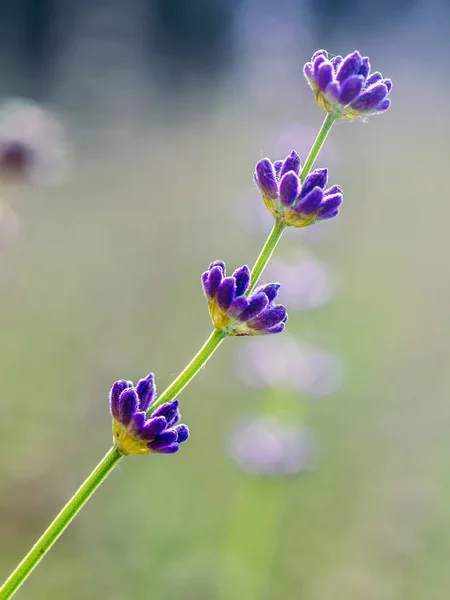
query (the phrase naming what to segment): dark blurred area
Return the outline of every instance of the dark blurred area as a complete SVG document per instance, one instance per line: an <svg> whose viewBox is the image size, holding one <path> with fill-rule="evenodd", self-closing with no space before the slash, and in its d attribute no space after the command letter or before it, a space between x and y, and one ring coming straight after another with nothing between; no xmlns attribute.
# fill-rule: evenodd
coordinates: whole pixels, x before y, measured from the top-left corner
<svg viewBox="0 0 450 600"><path fill-rule="evenodd" d="M263 280L280 280L290 319L285 334L271 339L229 339L181 396L181 413L192 434L177 456L127 457L95 495L16 596L23 599L124 600L131 598L216 600L301 598L305 600L446 600L450 583L450 435L448 224L450 207L441 181L450 157L450 125L445 59L449 45L450 8L448 2L293 0L79 0L12 0L0 2L0 147L5 139L16 141L0 175L0 376L2 384L0 444L0 580L7 575L110 446L112 439L107 395L112 382L122 377L135 381L153 370L161 393L209 336L210 326L199 277L212 260L225 259L229 269L254 262L273 223L252 182L255 163L262 157L283 158L295 147L304 160L324 117L302 75L302 66L319 47L343 56L357 48L393 83L392 106L383 116L336 124L317 161L346 192L339 218L301 231L287 231ZM27 170L27 185L17 184L18 174Z"/></svg>

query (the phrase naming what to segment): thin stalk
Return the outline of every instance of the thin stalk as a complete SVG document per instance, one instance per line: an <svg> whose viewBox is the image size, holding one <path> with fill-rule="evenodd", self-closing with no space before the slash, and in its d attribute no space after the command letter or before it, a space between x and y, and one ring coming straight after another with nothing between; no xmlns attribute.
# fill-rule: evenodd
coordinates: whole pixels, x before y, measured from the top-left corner
<svg viewBox="0 0 450 600"><path fill-rule="evenodd" d="M300 178L303 183L304 181L311 170L318 155L334 123L337 119L337 116L333 113L327 113L317 136L305 162L300 174Z"/></svg>
<svg viewBox="0 0 450 600"><path fill-rule="evenodd" d="M251 272L251 283L246 295L249 295L254 290L263 271L270 259L279 241L286 226L282 220L276 220L272 230L269 235L255 263Z"/></svg>
<svg viewBox="0 0 450 600"><path fill-rule="evenodd" d="M149 414L158 406L175 398L189 383L206 363L228 334L226 330L219 330L215 329L211 334L202 347L186 367L161 395L157 399L152 405Z"/></svg>
<svg viewBox="0 0 450 600"><path fill-rule="evenodd" d="M0 600L7 600L12 597L32 571L78 513L87 501L123 457L114 445L109 451L61 511L0 589ZM152 406L152 410L156 407L175 398L190 382L206 363L228 334L227 330L214 330L203 346L186 367L161 395ZM251 272L251 282L248 294L255 288L264 269L271 257L278 243L285 228L285 224L281 220L277 220ZM326 117L302 170L300 175L302 182L309 173L320 150L337 116L330 113Z"/></svg>
<svg viewBox="0 0 450 600"><path fill-rule="evenodd" d="M119 462L122 457L115 445L108 452L102 460L92 472L74 495L63 508L40 538L6 581L0 589L0 600L8 600L19 588L71 522L94 492Z"/></svg>

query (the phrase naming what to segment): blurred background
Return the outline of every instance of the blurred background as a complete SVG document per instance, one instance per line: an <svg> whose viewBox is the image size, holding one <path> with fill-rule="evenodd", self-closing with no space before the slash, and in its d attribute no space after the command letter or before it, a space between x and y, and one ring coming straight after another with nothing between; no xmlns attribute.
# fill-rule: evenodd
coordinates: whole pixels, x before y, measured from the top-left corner
<svg viewBox="0 0 450 600"><path fill-rule="evenodd" d="M344 207L336 221L286 233L263 280L280 280L290 317L285 335L268 339L229 339L182 395L182 416L192 435L178 456L131 457L120 464L20 591L20 599L127 600L132 598L216 600L300 598L304 600L445 600L450 584L450 417L448 231L450 204L440 184L450 157L449 81L443 77L449 46L450 6L448 2L300 0L80 0L1 0L0 19L0 136L32 134L34 158L25 184L12 175L1 181L0 258L0 540L0 580L5 578L112 443L107 397L112 382L122 377L135 380L153 370L161 392L204 342L211 329L199 277L211 260L224 259L230 269L254 262L272 224L252 183L254 165L261 157L282 158L295 147L304 159L324 117L302 75L302 66L319 47L344 56L356 48L371 58L373 68L394 81L393 106L385 115L336 125L316 164L330 167L330 183L345 187Z"/></svg>

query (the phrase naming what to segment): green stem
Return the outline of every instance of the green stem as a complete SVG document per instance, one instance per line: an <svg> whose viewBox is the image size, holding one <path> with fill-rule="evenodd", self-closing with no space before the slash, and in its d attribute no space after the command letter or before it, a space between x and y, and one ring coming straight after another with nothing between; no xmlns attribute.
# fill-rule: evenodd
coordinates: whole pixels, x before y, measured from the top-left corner
<svg viewBox="0 0 450 600"><path fill-rule="evenodd" d="M6 600L11 598L67 527L97 488L118 463L122 457L117 448L113 446L80 487L72 498L68 502L18 566L0 589L0 600Z"/></svg>
<svg viewBox="0 0 450 600"><path fill-rule="evenodd" d="M316 138L303 167L300 174L300 178L303 183L310 171L334 123L337 119L337 116L333 113L327 113L320 130Z"/></svg>
<svg viewBox="0 0 450 600"><path fill-rule="evenodd" d="M8 600L18 589L47 552L56 541L94 492L118 463L122 457L118 449L114 445L61 511L0 589L0 600ZM227 330L214 330L203 346L186 367L180 374L161 395L152 406L152 411L156 407L175 398L189 383L206 363L228 334ZM286 226L283 221L277 220L251 272L251 282L248 294L255 288L264 269L271 257ZM302 182L306 178L337 116L328 113L305 163L300 175Z"/></svg>
<svg viewBox="0 0 450 600"><path fill-rule="evenodd" d="M264 269L271 257L277 245L286 226L282 220L276 220L272 230L267 239L255 263L251 272L251 283L246 295L249 295L254 290Z"/></svg>
<svg viewBox="0 0 450 600"><path fill-rule="evenodd" d="M152 405L150 413L158 406L166 402L173 400L189 383L206 363L228 334L226 330L219 330L215 329L211 334L202 347L186 367L162 394L158 398Z"/></svg>

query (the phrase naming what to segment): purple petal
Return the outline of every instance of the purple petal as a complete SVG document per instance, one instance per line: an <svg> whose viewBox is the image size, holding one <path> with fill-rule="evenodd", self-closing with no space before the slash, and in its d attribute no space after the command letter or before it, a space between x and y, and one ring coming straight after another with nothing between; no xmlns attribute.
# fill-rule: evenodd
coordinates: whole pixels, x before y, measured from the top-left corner
<svg viewBox="0 0 450 600"><path fill-rule="evenodd" d="M331 59L331 63L333 67L335 74L336 72L343 61L343 57L340 55L338 55Z"/></svg>
<svg viewBox="0 0 450 600"><path fill-rule="evenodd" d="M248 301L246 297L242 295L238 297L234 300L230 306L227 311L228 315L233 318L237 318L248 306Z"/></svg>
<svg viewBox="0 0 450 600"><path fill-rule="evenodd" d="M328 179L328 170L325 168L319 168L310 173L304 182L301 189L300 196L303 199L313 188L318 187L322 189L325 187Z"/></svg>
<svg viewBox="0 0 450 600"><path fill-rule="evenodd" d="M226 277L222 282L219 288L217 295L217 301L219 305L223 310L227 310L233 301L235 297L235 292L236 286L234 277Z"/></svg>
<svg viewBox="0 0 450 600"><path fill-rule="evenodd" d="M146 417L145 412L136 412L132 417L130 421L129 428L130 432L135 435L138 435L145 423L146 419Z"/></svg>
<svg viewBox="0 0 450 600"><path fill-rule="evenodd" d="M282 160L278 160L273 163L273 164L277 180L278 180L280 175L281 169L283 165L283 161Z"/></svg>
<svg viewBox="0 0 450 600"><path fill-rule="evenodd" d="M151 414L151 418L159 416L164 416L168 423L173 419L176 414L178 410L179 404L179 400L173 400L173 401L165 403L160 406Z"/></svg>
<svg viewBox="0 0 450 600"><path fill-rule="evenodd" d="M306 197L302 199L300 203L295 206L294 209L296 212L301 213L305 215L310 215L314 213L319 207L323 199L323 191L320 187L316 187L308 193Z"/></svg>
<svg viewBox="0 0 450 600"><path fill-rule="evenodd" d="M271 327L264 331L268 334L273 334L282 333L284 330L286 325L286 321L282 321L282 322L272 327Z"/></svg>
<svg viewBox="0 0 450 600"><path fill-rule="evenodd" d="M240 268L234 271L233 276L235 278L236 288L235 292L236 296L240 296L244 294L247 289L250 282L250 271L247 265L245 265Z"/></svg>
<svg viewBox="0 0 450 600"><path fill-rule="evenodd" d="M338 208L342 204L343 198L342 194L338 193L325 197L320 207L318 212L318 216L322 216L322 214L326 214L332 212Z"/></svg>
<svg viewBox="0 0 450 600"><path fill-rule="evenodd" d="M311 60L314 61L317 57L322 56L323 56L328 59L328 52L322 48L314 53Z"/></svg>
<svg viewBox="0 0 450 600"><path fill-rule="evenodd" d="M158 436L166 429L167 425L167 421L165 417L161 416L157 417L152 417L142 428L139 433L139 438L143 440L153 440Z"/></svg>
<svg viewBox="0 0 450 600"><path fill-rule="evenodd" d="M160 449L169 446L175 442L177 442L177 434L175 430L166 431L162 433L152 440L147 446L148 448L155 449Z"/></svg>
<svg viewBox="0 0 450 600"><path fill-rule="evenodd" d="M180 411L178 409L174 415L167 424L167 429L169 429L173 427L178 424L181 419Z"/></svg>
<svg viewBox="0 0 450 600"><path fill-rule="evenodd" d="M360 52L356 51L345 57L345 58L339 67L336 74L336 80L341 83L349 77L354 74L360 69L361 65L361 57Z"/></svg>
<svg viewBox="0 0 450 600"><path fill-rule="evenodd" d="M300 165L301 161L299 156L294 149L290 155L286 157L286 158L282 164L282 167L279 176L280 179L287 173L290 171L294 171L295 174L299 175Z"/></svg>
<svg viewBox="0 0 450 600"><path fill-rule="evenodd" d="M224 275L225 274L226 268L225 262L220 260L216 260L216 261L211 262L208 268L208 270L210 270L215 267L219 267L222 271Z"/></svg>
<svg viewBox="0 0 450 600"><path fill-rule="evenodd" d="M172 454L176 453L179 449L179 447L180 447L178 443L174 443L166 447L157 449L154 449L154 452L160 454ZM149 446L147 447L151 447L151 443L147 445Z"/></svg>
<svg viewBox="0 0 450 600"><path fill-rule="evenodd" d="M316 57L313 61L313 69L314 77L317 81L318 74L320 67L324 62L328 62L326 58L322 55Z"/></svg>
<svg viewBox="0 0 450 600"><path fill-rule="evenodd" d="M384 100L376 107L377 112L382 112L386 110L390 107L391 103L390 99L388 98Z"/></svg>
<svg viewBox="0 0 450 600"><path fill-rule="evenodd" d="M374 72L368 77L366 83L366 87L369 87L375 83L381 80L382 80L382 76L380 72Z"/></svg>
<svg viewBox="0 0 450 600"><path fill-rule="evenodd" d="M313 66L311 62L307 62L304 66L303 71L304 74L307 79L314 79L314 70Z"/></svg>
<svg viewBox="0 0 450 600"><path fill-rule="evenodd" d="M176 427L177 437L177 442L179 443L183 443L188 439L189 435L189 430L187 426L183 424Z"/></svg>
<svg viewBox="0 0 450 600"><path fill-rule="evenodd" d="M392 81L389 79L383 79L383 82L386 86L388 90L388 94L391 91L392 87Z"/></svg>
<svg viewBox="0 0 450 600"><path fill-rule="evenodd" d="M138 406L138 397L135 388L127 388L120 394L119 401L119 420L124 426L128 426L133 415L137 412Z"/></svg>
<svg viewBox="0 0 450 600"><path fill-rule="evenodd" d="M266 330L275 326L286 320L287 314L286 308L282 305L277 306L273 307L266 310L255 319L248 322L247 325L253 329L257 331Z"/></svg>
<svg viewBox="0 0 450 600"><path fill-rule="evenodd" d="M113 385L111 389L109 397L110 397L110 411L112 415L116 420L120 419L119 403L119 399L120 395L125 389L129 387L129 383L125 380L117 380Z"/></svg>
<svg viewBox="0 0 450 600"><path fill-rule="evenodd" d="M354 110L361 113L373 111L374 108L384 100L388 92L386 85L383 83L378 83L373 86L362 93L351 105Z"/></svg>
<svg viewBox="0 0 450 600"><path fill-rule="evenodd" d="M342 83L339 98L340 103L343 105L349 104L357 98L361 92L365 81L363 75L353 75L349 77Z"/></svg>
<svg viewBox="0 0 450 600"><path fill-rule="evenodd" d="M283 176L280 182L280 198L281 202L284 206L288 207L293 205L298 196L300 185L299 177L294 171L290 171Z"/></svg>
<svg viewBox="0 0 450 600"><path fill-rule="evenodd" d="M337 185L333 185L325 191L325 194L326 196L337 193L343 194L343 190L341 186Z"/></svg>
<svg viewBox="0 0 450 600"><path fill-rule="evenodd" d="M212 299L216 296L223 278L223 271L219 266L215 266L210 269L208 278L204 287L206 293L209 298Z"/></svg>
<svg viewBox="0 0 450 600"><path fill-rule="evenodd" d="M247 308L239 315L239 321L244 322L254 318L262 312L269 305L269 300L266 294L260 292L252 295L249 299L249 304Z"/></svg>
<svg viewBox="0 0 450 600"><path fill-rule="evenodd" d="M321 64L318 70L317 77L317 84L320 90L324 92L329 84L331 84L333 80L333 68L330 62L326 61Z"/></svg>
<svg viewBox="0 0 450 600"><path fill-rule="evenodd" d="M370 62L368 57L363 57L361 63L361 65L359 69L357 74L363 76L365 81L368 76L370 72Z"/></svg>
<svg viewBox="0 0 450 600"><path fill-rule="evenodd" d="M255 290L255 294L259 293L263 293L268 297L269 301L269 303L273 302L276 298L278 294L279 290L281 286L280 283L270 283L265 285L261 286Z"/></svg>
<svg viewBox="0 0 450 600"><path fill-rule="evenodd" d="M139 398L139 410L146 412L148 408L153 400L155 396L156 390L154 374L150 372L147 377L139 381L136 387L136 391Z"/></svg>
<svg viewBox="0 0 450 600"><path fill-rule="evenodd" d="M268 158L264 158L256 164L255 180L262 194L271 199L276 199L278 196L278 186L274 168L271 162Z"/></svg>
<svg viewBox="0 0 450 600"><path fill-rule="evenodd" d="M328 220L333 218L339 214L339 209L335 209L334 211L329 211L331 212L325 213L320 215L320 221Z"/></svg>
<svg viewBox="0 0 450 600"><path fill-rule="evenodd" d="M340 85L337 81L332 81L326 88L324 92L329 102L334 102L338 101L339 96L340 92Z"/></svg>

